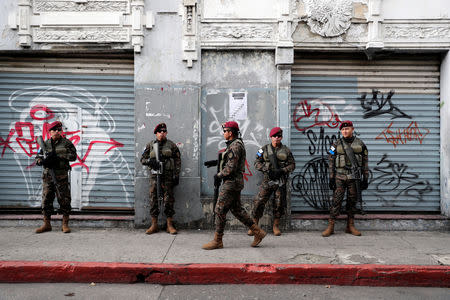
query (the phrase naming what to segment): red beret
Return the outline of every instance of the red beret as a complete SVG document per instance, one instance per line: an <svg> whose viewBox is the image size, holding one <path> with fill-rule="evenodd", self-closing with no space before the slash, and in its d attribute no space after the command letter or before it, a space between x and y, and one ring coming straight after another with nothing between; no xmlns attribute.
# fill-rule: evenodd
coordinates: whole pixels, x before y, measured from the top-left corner
<svg viewBox="0 0 450 300"><path fill-rule="evenodd" d="M62 128L62 123L59 121L55 121L57 122L52 123L49 128L49 130L53 130L57 128Z"/></svg>
<svg viewBox="0 0 450 300"><path fill-rule="evenodd" d="M348 120L344 121L342 121L340 126L339 128L340 130L345 127L353 127L353 125L352 121Z"/></svg>
<svg viewBox="0 0 450 300"><path fill-rule="evenodd" d="M161 123L157 125L154 129L154 134L155 134L161 129L166 129L167 131L167 127L165 123Z"/></svg>
<svg viewBox="0 0 450 300"><path fill-rule="evenodd" d="M271 137L277 134L277 133L281 133L281 135L283 131L282 130L280 127L275 127L271 129L269 136Z"/></svg>
<svg viewBox="0 0 450 300"><path fill-rule="evenodd" d="M224 128L233 128L237 130L238 131L239 131L239 127L237 122L233 121L229 121L225 123L221 126Z"/></svg>

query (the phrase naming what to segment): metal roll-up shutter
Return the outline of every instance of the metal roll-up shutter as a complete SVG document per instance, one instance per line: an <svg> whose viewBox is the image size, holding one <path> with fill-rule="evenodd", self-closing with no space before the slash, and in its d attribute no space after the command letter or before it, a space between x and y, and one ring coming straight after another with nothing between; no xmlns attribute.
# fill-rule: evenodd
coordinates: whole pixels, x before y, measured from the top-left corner
<svg viewBox="0 0 450 300"><path fill-rule="evenodd" d="M376 57L371 60L356 54L324 54L296 53L295 64L292 69L291 98L291 147L296 160L296 168L292 180L292 211L315 211L328 209L331 193L328 188L328 150L333 141L340 136L339 128L340 122L347 119L354 122L356 135L364 141L369 150L370 184L368 190L363 191L364 208L368 211L385 211L406 212L421 211L438 212L440 208L440 181L439 177L440 143L439 95L440 91L440 57L435 55L421 55L395 54Z"/></svg>
<svg viewBox="0 0 450 300"><path fill-rule="evenodd" d="M87 55L83 57L65 56L41 57L19 56L14 57L0 56L0 190L0 208L27 208L40 207L42 183L41 176L42 168L33 164L38 147L35 141L37 136L44 135L44 140L49 137L47 126L57 120L63 121L65 135L76 145L78 158L72 163L71 180L72 206L75 210L86 209L111 209L130 210L134 208L134 96L133 57L129 55Z"/></svg>

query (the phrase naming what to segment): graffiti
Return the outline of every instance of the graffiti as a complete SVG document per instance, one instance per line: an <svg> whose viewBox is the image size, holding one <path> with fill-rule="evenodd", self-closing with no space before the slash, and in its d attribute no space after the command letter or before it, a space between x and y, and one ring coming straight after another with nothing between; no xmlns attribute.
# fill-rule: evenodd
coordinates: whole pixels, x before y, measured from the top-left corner
<svg viewBox="0 0 450 300"><path fill-rule="evenodd" d="M81 87L71 86L37 86L13 92L9 98L9 106L17 118L10 126L8 137L0 137L0 145L2 152L0 159L5 159L8 152L13 153L18 166L24 177L30 201L40 200L40 182L32 179L36 176L32 172L35 166L34 157L38 153L37 136L41 134L45 140L51 137L49 129L55 121L61 121L66 129L70 127L70 131L63 131L62 135L71 140L77 149L77 160L71 164L75 173L85 170L83 177L83 198L89 202L89 195L101 178L108 180L110 185L115 185L121 188L120 197L123 201L131 202L133 199L128 186L132 185L133 173L119 148L124 148L124 144L117 141L110 136L115 130L115 122L108 111L107 106L109 101L108 97L97 97ZM80 179L77 184L82 184ZM98 185L95 190L99 190ZM76 191L78 188L73 186Z"/></svg>
<svg viewBox="0 0 450 300"><path fill-rule="evenodd" d="M386 140L387 143L391 143L395 149L398 144L405 144L410 141L418 141L421 145L424 139L430 132L429 128L420 129L416 121L412 121L406 128L402 128L392 129L393 121L392 121L387 128L382 131L375 139Z"/></svg>
<svg viewBox="0 0 450 300"><path fill-rule="evenodd" d="M298 193L300 196L307 204L316 209L323 210L328 210L331 198L331 194L328 185L328 158L320 156L322 157L315 157L305 164L299 174L292 177L291 184L293 192Z"/></svg>
<svg viewBox="0 0 450 300"><path fill-rule="evenodd" d="M400 118L406 118L411 119L411 117L402 111L397 107L393 103L391 99L395 92L396 91L392 90L386 96L378 90L372 90L372 99L366 99L368 93L362 93L358 100L360 100L361 107L364 109L364 113L363 118L365 119L374 117L385 114L390 114L392 115L391 119Z"/></svg>
<svg viewBox="0 0 450 300"><path fill-rule="evenodd" d="M385 153L374 169L376 173L371 184L375 184L375 189L378 196L386 195L386 193L394 192L395 197L403 196L407 196L415 198L420 201L426 193L431 193L432 188L428 180L421 180L418 173L409 172L407 164L394 162Z"/></svg>
<svg viewBox="0 0 450 300"><path fill-rule="evenodd" d="M311 129L305 132L303 132L307 137L310 143L309 148L309 154L312 155L319 155L323 156L328 154L327 153L334 141L335 141L339 138L340 134L339 132L337 136L335 135L325 135L325 131L323 127L321 127L320 130L319 136L317 136L315 132Z"/></svg>
<svg viewBox="0 0 450 300"><path fill-rule="evenodd" d="M294 110L293 117L293 122L296 129L301 132L313 127L320 126L327 126L331 128L337 128L341 121L338 115L334 110L331 105L328 104L319 99L315 99L308 102L308 100L303 100L299 102L296 106Z"/></svg>

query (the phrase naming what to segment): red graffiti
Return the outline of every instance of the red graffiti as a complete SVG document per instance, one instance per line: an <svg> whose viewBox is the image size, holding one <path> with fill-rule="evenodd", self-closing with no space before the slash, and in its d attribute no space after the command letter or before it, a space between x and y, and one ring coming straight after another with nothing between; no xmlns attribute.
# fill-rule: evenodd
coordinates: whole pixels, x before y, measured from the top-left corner
<svg viewBox="0 0 450 300"><path fill-rule="evenodd" d="M30 111L30 115L33 119L38 120L48 120L53 118L54 116L54 115L53 111L46 106L44 105L36 105L32 107ZM40 117L36 116L37 111L38 112L41 111L45 112L45 117Z"/></svg>
<svg viewBox="0 0 450 300"><path fill-rule="evenodd" d="M1 136L0 139L0 146L3 146L3 148L2 152L1 157L3 157L7 147L8 148L15 152L15 151L10 145L12 142L10 140L13 135L14 135L15 131L14 129L10 129L10 131L5 141Z"/></svg>
<svg viewBox="0 0 450 300"><path fill-rule="evenodd" d="M253 175L252 171L251 173L250 165L249 165L247 160L245 160L245 170L246 170L243 174L243 179L244 177L245 181L248 181L249 179L248 177L254 176Z"/></svg>
<svg viewBox="0 0 450 300"><path fill-rule="evenodd" d="M122 147L125 145L123 144L118 142L113 139L110 139L110 141L91 141L88 147L88 149L83 157L84 158L81 158L77 155L78 162L71 165L72 167L79 166L85 167L88 173L89 173L89 169L87 165L85 164L86 160L89 155L90 151L91 151L93 146L97 143L102 144L111 144L112 146L105 151L104 154L108 153L111 150L118 147Z"/></svg>
<svg viewBox="0 0 450 300"><path fill-rule="evenodd" d="M295 128L299 131L304 131L310 128L317 126L327 126L331 128L336 128L341 122L340 118L330 105L319 100L315 100L308 102L308 100L304 100L299 102L295 108L293 115L293 120ZM317 106L312 108L312 105Z"/></svg>
<svg viewBox="0 0 450 300"><path fill-rule="evenodd" d="M412 121L406 128L402 128L392 129L393 121L392 121L387 128L382 131L375 139L377 140L379 139L386 140L387 143L392 143L395 149L398 144L405 144L409 141L418 141L421 145L426 135L427 135L431 132L428 128L420 129L416 121Z"/></svg>
<svg viewBox="0 0 450 300"><path fill-rule="evenodd" d="M15 124L15 128L17 135L16 141L18 144L23 150L28 157L30 157L37 153L38 146L35 139L34 132L34 125L30 122L16 122ZM26 135L24 133L24 128L28 129L27 130ZM22 143L24 141L25 145Z"/></svg>

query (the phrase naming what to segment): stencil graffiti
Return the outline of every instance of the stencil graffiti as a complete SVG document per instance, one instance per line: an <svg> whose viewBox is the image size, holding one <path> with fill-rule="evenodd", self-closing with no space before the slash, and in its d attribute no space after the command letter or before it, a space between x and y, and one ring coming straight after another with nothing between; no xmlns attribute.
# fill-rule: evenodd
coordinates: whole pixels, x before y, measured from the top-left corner
<svg viewBox="0 0 450 300"><path fill-rule="evenodd" d="M396 106L392 103L392 96L396 93L393 89L386 95L377 90L372 90L372 98L367 100L367 93L362 93L358 99L364 111L363 119L370 118L385 114L389 114L392 115L391 119L400 118L406 118L411 119L411 117L402 111Z"/></svg>
<svg viewBox="0 0 450 300"><path fill-rule="evenodd" d="M11 123L8 135L0 138L0 144L2 150L0 159L5 159L5 154L9 151L14 154L14 158L24 177L30 201L40 200L40 192L41 186L36 184L31 171L34 167L34 157L37 153L38 147L36 140L37 136L42 135L46 140L51 136L48 129L53 122L60 121L64 124L64 136L73 142L77 149L78 157L72 166L76 172L79 166L86 171L83 180L83 196L88 199L91 192L99 181L107 179L114 185L121 187L121 200L129 202L134 200L127 187L132 185L133 174L120 149L125 146L111 137L116 128L115 122L108 111L107 105L109 101L107 97L96 97L88 91L80 87L72 86L37 86L13 92L9 98L9 106L17 117L16 121ZM72 190L77 189L77 187L72 186Z"/></svg>
<svg viewBox="0 0 450 300"><path fill-rule="evenodd" d="M299 131L304 131L310 128L318 126L327 126L330 128L337 128L341 121L338 115L335 111L332 106L319 99L313 100L303 100L298 103L295 108L293 114L293 121L295 128Z"/></svg>
<svg viewBox="0 0 450 300"><path fill-rule="evenodd" d="M377 195L382 197L385 194L394 192L395 197L404 196L415 198L420 201L424 195L431 192L432 188L428 180L422 180L418 173L408 171L408 165L401 163L392 161L387 154L384 154L374 169L374 177L371 184L374 184Z"/></svg>
<svg viewBox="0 0 450 300"><path fill-rule="evenodd" d="M375 139L377 140L379 139L384 140L388 143L391 143L395 149L398 144L405 144L412 141L417 141L421 144L426 136L430 133L430 130L427 128L420 129L416 121L412 121L406 128L401 128L393 129L393 120Z"/></svg>

